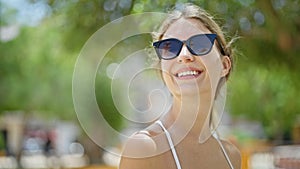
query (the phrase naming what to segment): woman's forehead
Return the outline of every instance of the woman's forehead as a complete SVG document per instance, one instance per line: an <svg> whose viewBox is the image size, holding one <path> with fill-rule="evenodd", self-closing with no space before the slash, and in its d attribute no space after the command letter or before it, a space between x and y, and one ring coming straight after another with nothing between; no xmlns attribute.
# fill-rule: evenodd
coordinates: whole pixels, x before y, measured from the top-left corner
<svg viewBox="0 0 300 169"><path fill-rule="evenodd" d="M162 39L171 38L175 38L183 40L185 40L194 35L198 34L211 33L204 25L200 20L196 19L190 19L180 18L170 25L166 31Z"/></svg>

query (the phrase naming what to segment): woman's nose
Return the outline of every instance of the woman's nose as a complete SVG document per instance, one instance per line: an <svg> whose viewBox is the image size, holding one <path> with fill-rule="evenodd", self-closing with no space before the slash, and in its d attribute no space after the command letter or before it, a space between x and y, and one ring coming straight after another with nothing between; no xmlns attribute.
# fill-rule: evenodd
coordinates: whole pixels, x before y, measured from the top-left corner
<svg viewBox="0 0 300 169"><path fill-rule="evenodd" d="M187 45L183 45L183 46L177 58L177 62L182 63L193 62L195 60L195 56L192 54L190 52L186 46Z"/></svg>

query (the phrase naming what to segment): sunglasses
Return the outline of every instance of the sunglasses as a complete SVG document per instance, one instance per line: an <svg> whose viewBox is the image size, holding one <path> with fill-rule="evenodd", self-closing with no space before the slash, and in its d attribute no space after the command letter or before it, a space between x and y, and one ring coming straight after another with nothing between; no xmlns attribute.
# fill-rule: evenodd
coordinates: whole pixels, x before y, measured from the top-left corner
<svg viewBox="0 0 300 169"><path fill-rule="evenodd" d="M221 44L216 34L197 34L199 35L195 35L184 41L179 40L175 38L166 39L158 41L153 43L153 45L157 54L160 59L168 60L176 58L180 53L183 46L185 44L190 53L197 56L200 56L208 54L211 50L213 46L215 38L217 41L221 49L221 55L225 55L224 49L223 49Z"/></svg>

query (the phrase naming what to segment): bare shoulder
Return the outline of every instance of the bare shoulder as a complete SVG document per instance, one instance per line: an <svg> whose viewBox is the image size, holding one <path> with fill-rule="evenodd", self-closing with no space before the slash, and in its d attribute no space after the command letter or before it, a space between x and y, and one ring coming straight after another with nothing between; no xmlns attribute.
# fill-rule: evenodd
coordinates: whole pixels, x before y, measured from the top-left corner
<svg viewBox="0 0 300 169"><path fill-rule="evenodd" d="M233 144L231 142L223 140L221 140L222 143L225 149L228 154L231 161L234 167L234 169L240 169L241 167L241 157L239 149Z"/></svg>
<svg viewBox="0 0 300 169"><path fill-rule="evenodd" d="M151 138L150 134L145 132L139 132L137 133L132 135L127 141L124 146L122 153L119 169L138 169L143 168L145 169L150 168L148 169L153 168L152 164L151 160L152 161L150 157L154 155L156 150L156 145L155 141Z"/></svg>
<svg viewBox="0 0 300 169"><path fill-rule="evenodd" d="M156 144L155 142L150 135L150 134L145 131L142 131L132 135L126 142L123 149L122 156L139 158L151 156L151 154L155 153L156 149Z"/></svg>
<svg viewBox="0 0 300 169"><path fill-rule="evenodd" d="M141 158L142 157L148 157L153 156L157 149L157 144L155 140L153 138L162 132L161 128L156 124L154 122L153 124L149 126L144 130L139 131L135 133L131 136L129 138L126 142L123 149L122 154L122 156L131 157Z"/></svg>
<svg viewBox="0 0 300 169"><path fill-rule="evenodd" d="M119 169L141 169L139 168L148 169L157 168L158 164L155 155L157 152L158 143L154 140L154 137L163 132L162 131L161 129L158 125L154 123L146 128L146 129L138 132L129 137L129 138L124 145L123 148Z"/></svg>

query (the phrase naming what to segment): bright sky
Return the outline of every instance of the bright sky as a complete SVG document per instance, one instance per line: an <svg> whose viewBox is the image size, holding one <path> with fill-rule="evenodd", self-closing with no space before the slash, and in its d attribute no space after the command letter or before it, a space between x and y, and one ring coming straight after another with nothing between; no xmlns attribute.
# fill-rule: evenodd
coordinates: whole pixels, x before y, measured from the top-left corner
<svg viewBox="0 0 300 169"><path fill-rule="evenodd" d="M40 0L35 3L30 3L26 0L0 0L1 6L2 6L1 13L2 17L6 12L6 11L11 10L13 9L17 11L15 15L11 18L9 18L10 24L14 24L32 26L36 26L40 23L43 18L48 16L51 15L52 11L50 6L46 3L46 0ZM7 19L9 19L8 18L4 18Z"/></svg>
<svg viewBox="0 0 300 169"><path fill-rule="evenodd" d="M12 40L18 36L19 32L19 27L22 26L38 26L42 19L46 17L51 15L52 11L51 7L46 3L46 0L40 0L35 3L30 3L26 0L0 0L0 8L1 6L0 14L2 18L0 19L4 20L5 25L1 26L0 33L0 41L5 42ZM17 11L14 13L10 12L12 11Z"/></svg>

